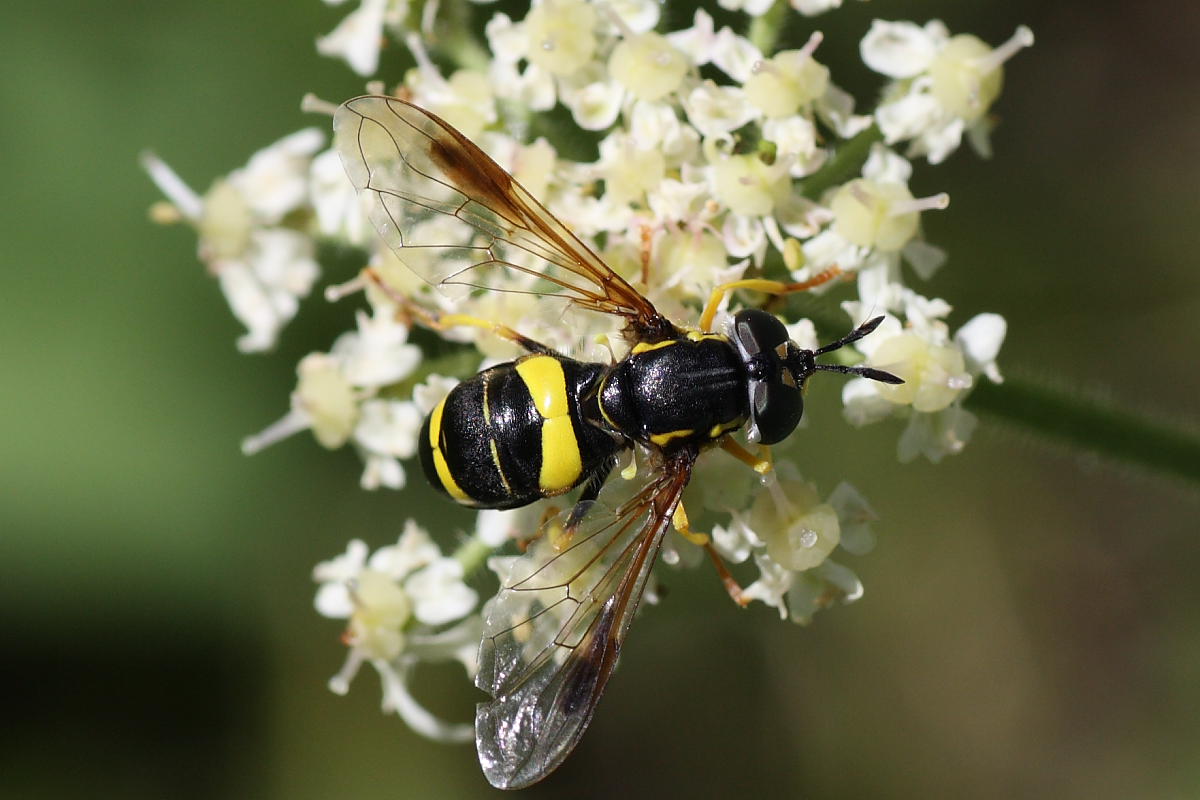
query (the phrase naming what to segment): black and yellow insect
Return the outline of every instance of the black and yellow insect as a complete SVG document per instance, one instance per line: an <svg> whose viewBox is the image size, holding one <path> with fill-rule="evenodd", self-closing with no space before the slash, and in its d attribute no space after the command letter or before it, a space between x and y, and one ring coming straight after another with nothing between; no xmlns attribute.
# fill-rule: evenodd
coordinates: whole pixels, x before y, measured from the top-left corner
<svg viewBox="0 0 1200 800"><path fill-rule="evenodd" d="M749 442L770 445L787 437L801 420L804 382L817 371L835 371L898 384L901 379L877 369L817 363L817 357L867 336L882 319L872 319L836 342L814 351L798 347L779 320L760 309L738 311L723 330L714 330L715 313L727 293L739 287L780 294L807 289L833 276L831 271L801 285L749 279L716 287L695 329L674 325L471 141L437 116L397 98L370 95L346 102L335 115L336 144L352 182L369 199L371 220L401 260L430 283L561 297L574 306L621 318L629 353L609 364L574 360L497 323L407 306L407 312L436 330L464 324L487 328L519 345L528 354L463 381L433 409L420 435L420 458L430 482L461 504L482 508L513 508L583 487L577 502L558 524L565 535L556 548L530 550L523 567L486 608L477 685L494 698L478 706L475 739L487 780L500 788L519 788L539 780L560 764L580 738L612 671L666 532L672 527L708 548L736 599L737 589L704 536L691 532L680 499L700 454L719 446L763 472L770 463L745 451L730 435L743 430ZM597 501L619 456L637 447L648 455L652 466L640 488L614 506Z"/></svg>

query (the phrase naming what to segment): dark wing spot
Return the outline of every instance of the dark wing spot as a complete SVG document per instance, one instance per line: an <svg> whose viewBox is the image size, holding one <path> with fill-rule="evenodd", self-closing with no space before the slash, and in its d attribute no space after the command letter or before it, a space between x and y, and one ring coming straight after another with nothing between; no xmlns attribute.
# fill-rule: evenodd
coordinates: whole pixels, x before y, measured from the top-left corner
<svg viewBox="0 0 1200 800"><path fill-rule="evenodd" d="M450 182L476 201L507 217L511 221L521 221L523 216L511 198L512 178L468 140L447 137L431 140L429 154L437 166L443 170Z"/></svg>

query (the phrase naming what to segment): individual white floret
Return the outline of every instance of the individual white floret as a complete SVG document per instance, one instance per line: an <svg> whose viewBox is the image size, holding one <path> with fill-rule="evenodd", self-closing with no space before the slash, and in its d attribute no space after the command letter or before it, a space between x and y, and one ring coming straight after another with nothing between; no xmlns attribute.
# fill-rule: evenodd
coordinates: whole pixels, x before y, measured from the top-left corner
<svg viewBox="0 0 1200 800"><path fill-rule="evenodd" d="M952 36L941 21L935 20L921 27L909 22L888 22L876 20L859 46L863 60L871 68L896 80L883 92L883 98L875 113L875 119L888 144L909 141L909 156L925 155L930 163L939 163L958 147L965 132L976 149L986 153L989 124L985 115L1000 93L1003 77L1002 64L1017 52L1033 43L1033 34L1022 25L1007 42L993 49L976 37L965 34Z"/></svg>
<svg viewBox="0 0 1200 800"><path fill-rule="evenodd" d="M345 17L330 33L318 39L316 45L319 54L342 59L360 76L372 76L378 67L379 55L384 36L384 27L389 5L396 0L363 0L358 8ZM403 0L398 4L407 8L407 3Z"/></svg>
<svg viewBox="0 0 1200 800"><path fill-rule="evenodd" d="M461 582L462 565L454 559L442 556L425 531L410 520L396 545L380 549L368 559L366 545L357 539L349 543L346 553L314 567L313 578L320 584L314 601L319 614L348 622L343 638L350 650L342 668L329 682L330 690L344 695L363 662L372 664L383 682L382 709L399 714L413 730L439 741L465 741L471 736L471 726L447 723L434 717L416 701L408 685L413 668L419 663L458 659L471 675L476 667L474 654L482 626L477 616L469 616L478 601L474 591ZM460 623L443 631L436 627L460 619Z"/></svg>

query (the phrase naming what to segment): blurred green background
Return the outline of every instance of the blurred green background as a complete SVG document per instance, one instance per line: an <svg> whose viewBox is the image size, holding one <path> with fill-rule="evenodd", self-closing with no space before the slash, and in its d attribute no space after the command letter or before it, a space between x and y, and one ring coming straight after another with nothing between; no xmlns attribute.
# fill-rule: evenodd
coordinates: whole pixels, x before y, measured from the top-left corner
<svg viewBox="0 0 1200 800"><path fill-rule="evenodd" d="M316 2L60 2L6 9L0 31L2 214L0 437L0 661L3 671L0 795L14 797L474 797L488 792L470 748L433 745L378 712L378 684L366 670L345 699L324 688L343 658L338 625L312 612L310 568L357 537L388 544L407 515L434 522L444 544L455 532L424 492L365 494L353 454L324 452L304 435L247 460L237 443L283 413L299 356L327 346L350 312L312 297L274 355L244 358L233 348L239 329L195 256L191 231L150 225L145 211L160 196L136 165L138 151L152 146L199 191L280 135L323 120L297 111L306 90L335 101L359 92L362 84L342 63L316 57L312 43L348 10ZM895 463L896 424L851 432L839 418L833 380L811 391L803 470L826 491L848 476L882 515L876 552L852 561L868 588L860 604L824 613L808 630L781 623L768 608L735 609L706 570L668 575L671 596L640 619L594 724L573 758L529 796L654 796L947 797L1200 797L1200 503L1196 487L1059 449L985 420L967 452L940 465ZM867 101L880 83L857 60L857 43L872 18L942 20L997 44L1026 22L1038 39L1008 67L993 162L962 152L937 170L919 166L914 193L950 192L951 209L926 216L927 234L951 256L926 293L951 299L957 325L981 310L1002 312L1011 325L1001 364L1009 373L1108 396L1123 407L1196 425L1200 215L1200 9L1189 0L1156 3L872 1L817 19L835 78ZM440 714L466 720L477 695L451 670L420 675L419 691Z"/></svg>

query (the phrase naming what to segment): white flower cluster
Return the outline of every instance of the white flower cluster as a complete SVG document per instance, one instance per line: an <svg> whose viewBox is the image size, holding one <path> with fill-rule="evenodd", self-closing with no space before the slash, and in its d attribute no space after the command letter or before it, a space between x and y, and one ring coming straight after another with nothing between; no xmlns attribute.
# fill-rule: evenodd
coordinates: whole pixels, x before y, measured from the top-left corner
<svg viewBox="0 0 1200 800"><path fill-rule="evenodd" d="M841 483L823 502L814 486L795 476L766 481L767 491L759 494L747 512L734 514L731 526L714 528L713 535L717 546L732 562L739 563L752 556L760 574L759 579L745 589L745 596L779 609L780 617L804 624L810 622L815 612L836 602L853 602L862 596L863 586L852 570L828 558L838 547L853 555L866 554L874 545L874 536L869 526L876 516L864 498L849 483Z"/></svg>
<svg viewBox="0 0 1200 800"><path fill-rule="evenodd" d="M942 22L935 19L922 27L909 22L887 22L876 20L860 46L863 61L872 69L895 80L885 91L874 116L888 144L909 140L909 156L925 155L931 163L939 163L958 147L965 132L979 154L990 155L988 139L991 124L985 115L1000 93L1003 75L1000 66L1017 51L1033 44L1032 30L1022 25L1007 42L994 49L971 34L951 35Z"/></svg>
<svg viewBox="0 0 1200 800"><path fill-rule="evenodd" d="M854 346L867 363L905 379L899 386L858 378L844 384L844 414L856 426L898 415L908 420L897 447L902 462L923 455L934 461L962 449L976 423L962 402L981 377L1000 381L996 359L1006 331L1003 317L981 313L950 335L947 303L912 288L944 265L945 253L922 240L920 214L948 206L946 194L917 199L908 188L915 157L936 165L966 140L986 155L989 109L1000 93L1003 62L1033 40L1025 27L995 50L971 35L952 36L941 23L875 22L859 44L865 64L890 80L873 111L860 111L817 56L824 37L816 30L799 49L774 50L771 34L751 40L697 9L688 28L663 32L656 0L541 0L520 20L495 12L485 26L487 64L444 73L413 29L408 0L365 0L316 46L365 76L375 73L385 32L401 38L415 62L394 93L441 116L478 144L672 319L692 322L715 286L750 275L803 281L833 267L855 282L856 298L840 304L848 317L822 332L825 341L872 316L886 316L879 328ZM424 416L453 385L446 362L428 359L408 340L414 308L498 320L547 345L583 358L608 359L612 321L600 315L577 315L570 326L531 294L477 293L452 299L415 277L375 235L333 149L312 129L284 138L199 196L153 155L143 162L171 204L155 207L158 220L185 219L198 230L200 256L219 280L234 313L247 327L241 350L268 350L316 279L315 244L319 239L366 249L375 282L359 277L325 291L332 300L363 289L370 311L357 311L356 328L302 361L287 415L243 444L249 453L307 428L324 447L353 446L364 459L363 487L403 488ZM343 689L361 662L373 663L385 680L385 704L422 732L447 739L463 733L423 713L406 689L407 670L424 658L454 656L471 672L480 627L475 594L463 584L463 561L442 557L425 533L410 522L399 543L369 557L361 541L317 569L321 613L350 619L350 657L334 688ZM827 559L838 545L851 554L869 550L871 509L847 483L823 500L787 460L784 450L776 472L752 500L757 475L717 456L702 461L688 493L689 505L729 516L712 531L717 548L733 563L753 562L760 575L744 592L799 623L835 600L854 600L863 590L853 572ZM494 549L533 532L539 509L480 513L473 569ZM459 373L514 356L513 345L475 328L457 328L443 336L475 346L475 356L454 362ZM411 241L463 244L460 220L436 214L412 223ZM595 142L595 161L569 161L554 145L569 136ZM717 0L722 7L756 17L776 5L767 0ZM669 540L663 558L674 563L699 560L699 549ZM838 7L841 0L790 0L791 9L808 16ZM802 347L818 345L814 324L798 319L788 329ZM543 114L561 104L578 130L554 130ZM429 30L436 3L427 3L417 29Z"/></svg>
<svg viewBox="0 0 1200 800"><path fill-rule="evenodd" d="M838 551L855 556L867 554L875 544L870 524L878 518L863 496L850 483L842 482L823 500L815 486L803 479L794 464L786 461L777 464L775 470L762 479L749 478L745 469L730 472L725 462L701 461L684 498L689 508L728 515L729 523L712 527L712 543L725 559L735 564L753 562L760 577L743 590L743 600L761 602L778 610L781 618L806 625L817 611L838 602L851 603L863 596L863 586L853 571L830 557ZM664 560L670 564L695 565L704 559L698 548L673 537L664 547Z"/></svg>
<svg viewBox="0 0 1200 800"><path fill-rule="evenodd" d="M234 314L249 330L237 343L243 352L264 351L274 346L280 329L296 314L301 296L306 296L319 273L313 238L285 224L285 217L308 205L310 194L307 173L312 156L323 146L324 136L318 129L309 128L288 136L255 154L246 166L215 182L202 198L162 161L150 153L143 155L142 164L172 204L155 207L156 216L164 221L182 218L197 228L199 257L217 278Z"/></svg>
<svg viewBox="0 0 1200 800"><path fill-rule="evenodd" d="M482 624L478 615L472 615L478 600L477 593L464 583L464 566L459 559L443 556L426 531L409 519L397 543L373 552L368 559L368 546L358 539L350 542L344 554L315 566L314 578L320 585L315 598L315 609L325 617L349 620L344 639L350 651L342 670L330 681L330 689L344 695L363 662L368 662L379 672L383 685L383 710L397 713L418 733L444 741L468 741L473 733L470 725L446 723L434 717L415 700L407 684L417 663L456 660L462 664L468 676L475 675Z"/></svg>

